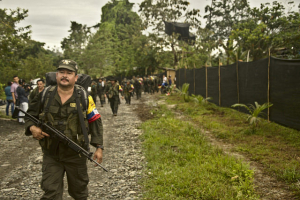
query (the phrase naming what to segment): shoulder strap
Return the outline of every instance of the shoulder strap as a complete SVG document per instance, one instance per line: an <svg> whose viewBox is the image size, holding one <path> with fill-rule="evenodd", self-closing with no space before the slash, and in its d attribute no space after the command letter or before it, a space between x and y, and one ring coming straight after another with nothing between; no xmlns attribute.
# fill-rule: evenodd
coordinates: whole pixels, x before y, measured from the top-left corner
<svg viewBox="0 0 300 200"><path fill-rule="evenodd" d="M49 108L56 92L57 91L57 87L55 86L47 86L49 87L45 88L42 94L42 100L41 98L42 106L43 107L45 108L43 109L45 113L48 113L49 112ZM44 107L45 102L46 104L46 99L44 98L47 98L48 99L46 107Z"/></svg>
<svg viewBox="0 0 300 200"><path fill-rule="evenodd" d="M81 126L81 129L84 136L84 140L86 149L89 151L89 140L87 131L87 127L85 125L84 121L83 114L80 108L80 101L79 96L80 94L82 97L83 95L82 96L81 94L82 89L81 92L77 87L74 88L74 92L76 100L76 105L77 109L80 122ZM84 105L83 106L85 109Z"/></svg>
<svg viewBox="0 0 300 200"><path fill-rule="evenodd" d="M88 99L88 95L85 89L81 86L76 84L75 87L75 88L77 91L78 95L81 99L82 105L84 109L85 112L88 108L88 102L89 104Z"/></svg>

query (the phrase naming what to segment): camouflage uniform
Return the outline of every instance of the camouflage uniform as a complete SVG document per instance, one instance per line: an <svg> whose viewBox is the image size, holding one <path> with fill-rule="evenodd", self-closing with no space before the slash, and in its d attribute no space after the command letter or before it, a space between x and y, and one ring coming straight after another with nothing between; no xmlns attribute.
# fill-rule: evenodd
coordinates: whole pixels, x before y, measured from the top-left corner
<svg viewBox="0 0 300 200"><path fill-rule="evenodd" d="M137 78L134 83L134 89L136 93L137 99L140 99L141 98L141 94L142 88L141 81Z"/></svg>
<svg viewBox="0 0 300 200"><path fill-rule="evenodd" d="M101 106L102 108L103 106L103 105L105 102L105 96L104 98L105 90L105 84L103 88L102 83L102 82L101 80L100 82L101 78L98 83L97 86L97 93L100 100Z"/></svg>
<svg viewBox="0 0 300 200"><path fill-rule="evenodd" d="M95 107L93 100L91 96L88 97L88 101L83 101L82 97L83 93L75 93L79 91L77 86L75 84L73 95L63 104L55 86L51 86L47 88L33 99L29 108L28 113L43 121L52 125L83 148L87 148L84 144L84 139L78 114L78 109L82 110L84 117L84 125L88 128L88 132L91 136L90 144L94 146L103 145L103 128L100 114L98 112ZM75 199L87 199L88 195L88 191L87 187L89 180L87 172L86 158L69 148L68 145L61 142L56 138L50 136L38 141L43 151L42 178L41 187L44 191L44 194L41 199L55 199L61 200L63 193L63 182L64 174L67 173L68 187L68 193ZM29 128L35 124L31 121L26 119L25 130L25 134L28 136L32 134ZM61 68L65 68L68 66L75 67L77 73L77 64L73 61L76 64L65 62L66 64ZM80 107L77 109L76 96L80 99ZM88 105L84 109L84 105Z"/></svg>
<svg viewBox="0 0 300 200"><path fill-rule="evenodd" d="M110 103L110 106L112 110L114 116L116 116L118 111L119 99L119 85L117 84L115 79L111 79L114 80L115 80L115 82L114 84L110 83L108 83L106 88L105 91L106 94Z"/></svg>
<svg viewBox="0 0 300 200"><path fill-rule="evenodd" d="M91 95L95 104L96 104L97 94L97 84L94 80L91 85Z"/></svg>
<svg viewBox="0 0 300 200"><path fill-rule="evenodd" d="M148 78L144 78L144 93L148 93L148 95L150 90L149 89L149 79Z"/></svg>
<svg viewBox="0 0 300 200"><path fill-rule="evenodd" d="M130 105L131 103L131 93L132 93L134 88L132 84L131 85L129 80L126 85L124 87L124 92L126 103Z"/></svg>

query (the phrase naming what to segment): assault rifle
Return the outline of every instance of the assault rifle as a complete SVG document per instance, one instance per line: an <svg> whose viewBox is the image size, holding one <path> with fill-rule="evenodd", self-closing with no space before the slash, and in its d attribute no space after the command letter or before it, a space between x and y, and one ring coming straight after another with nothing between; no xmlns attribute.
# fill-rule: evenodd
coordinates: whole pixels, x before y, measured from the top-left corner
<svg viewBox="0 0 300 200"><path fill-rule="evenodd" d="M49 137L55 137L59 139L60 141L69 146L69 148L70 148L76 152L79 153L87 158L92 162L93 162L99 166L105 171L108 172L108 170L96 161L92 159L93 152L89 152L77 144L62 133L61 132L50 125L47 124L37 119L33 116L19 108L20 107L15 107L14 113L13 114L13 118L17 118L18 117L18 113L21 112L25 114L25 117L33 122L45 132L51 136Z"/></svg>

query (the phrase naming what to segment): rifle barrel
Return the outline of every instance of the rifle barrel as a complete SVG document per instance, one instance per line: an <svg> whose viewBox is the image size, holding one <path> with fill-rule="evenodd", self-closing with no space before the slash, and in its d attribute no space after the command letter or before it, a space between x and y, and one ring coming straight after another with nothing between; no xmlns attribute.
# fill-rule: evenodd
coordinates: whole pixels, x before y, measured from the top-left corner
<svg viewBox="0 0 300 200"><path fill-rule="evenodd" d="M100 167L105 171L108 172L108 170L99 163L91 158L90 153L73 141L58 130L51 126L35 118L35 117L24 111L18 107L16 107L15 110L15 112L19 112L19 111L25 114L26 117L37 125L43 127L47 128L51 133L49 134L53 133L58 136L61 141L62 139L64 143L65 141L71 149L81 154L96 164Z"/></svg>

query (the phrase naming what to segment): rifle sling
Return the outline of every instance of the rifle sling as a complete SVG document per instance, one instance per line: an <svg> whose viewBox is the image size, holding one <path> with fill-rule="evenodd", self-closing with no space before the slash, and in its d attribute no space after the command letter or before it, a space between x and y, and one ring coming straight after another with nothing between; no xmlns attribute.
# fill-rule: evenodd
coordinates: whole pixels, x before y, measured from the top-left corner
<svg viewBox="0 0 300 200"><path fill-rule="evenodd" d="M84 136L85 147L86 147L89 152L89 140L87 131L84 121L83 114L80 108L80 102L78 94L80 93L80 90L79 90L77 95L77 92L76 87L74 87L74 91L76 100L76 105L77 109L80 122L81 126L82 132Z"/></svg>

